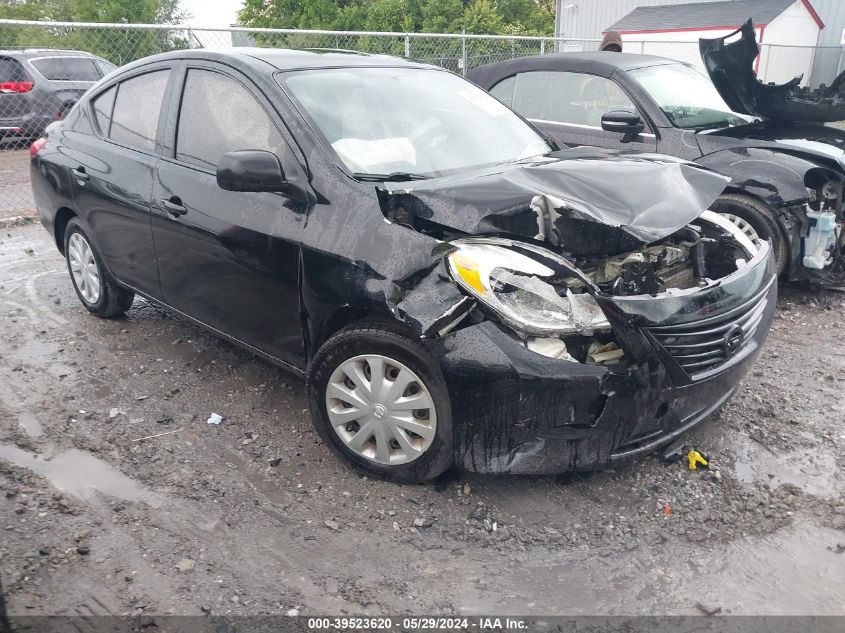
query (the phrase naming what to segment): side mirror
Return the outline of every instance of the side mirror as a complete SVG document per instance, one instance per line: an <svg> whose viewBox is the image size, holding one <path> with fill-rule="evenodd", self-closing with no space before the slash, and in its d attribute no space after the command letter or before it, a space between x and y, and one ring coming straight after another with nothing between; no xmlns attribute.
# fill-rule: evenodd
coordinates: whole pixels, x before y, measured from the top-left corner
<svg viewBox="0 0 845 633"><path fill-rule="evenodd" d="M218 164L216 174L218 186L225 190L241 192L275 192L286 191L291 187L286 179L279 159L272 152L261 150L239 150L224 154Z"/></svg>
<svg viewBox="0 0 845 633"><path fill-rule="evenodd" d="M619 110L606 113L601 117L601 126L604 131L615 132L623 134L622 142L630 142L644 130L645 124L637 113L624 110Z"/></svg>

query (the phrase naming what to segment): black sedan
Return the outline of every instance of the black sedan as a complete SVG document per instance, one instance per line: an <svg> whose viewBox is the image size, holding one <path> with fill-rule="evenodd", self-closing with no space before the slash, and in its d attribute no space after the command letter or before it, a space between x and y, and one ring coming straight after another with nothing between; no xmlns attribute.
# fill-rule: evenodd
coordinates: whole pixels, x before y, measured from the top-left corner
<svg viewBox="0 0 845 633"><path fill-rule="evenodd" d="M801 115L798 80L785 87L761 87L751 68L757 49L752 26L744 27L741 40L731 36L703 44L704 62L719 87L718 91L708 75L688 64L654 56L608 52L555 54L520 58L473 69L467 77L531 121L538 129L565 146L583 145L667 154L695 162L730 177L732 181L711 209L724 214L752 239L771 239L778 271L793 280L808 280L824 285L845 286L845 214L843 210L845 175L845 130L820 123L773 120L775 114ZM803 111L818 120L820 115L805 106ZM754 97L767 88L765 100ZM727 102L744 113L734 112ZM795 104L788 104L795 91ZM818 111L825 104L812 104Z"/></svg>
<svg viewBox="0 0 845 633"><path fill-rule="evenodd" d="M774 261L767 242L755 243L722 216L705 210L725 186L726 178L677 159L586 150L555 151L530 125L485 92L443 69L388 57L327 52L241 49L225 53L181 51L139 60L98 83L32 147L32 185L40 217L66 259L71 280L84 307L101 318L122 315L138 294L305 378L316 429L327 445L365 471L405 482L434 478L453 463L482 472L545 473L597 468L662 446L704 419L727 401L753 362L767 334L775 305Z"/></svg>

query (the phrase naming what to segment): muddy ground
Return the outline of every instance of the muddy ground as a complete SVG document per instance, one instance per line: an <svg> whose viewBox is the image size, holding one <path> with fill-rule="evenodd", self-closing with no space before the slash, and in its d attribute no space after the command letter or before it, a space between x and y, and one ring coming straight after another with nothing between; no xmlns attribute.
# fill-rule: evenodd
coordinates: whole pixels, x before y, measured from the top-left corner
<svg viewBox="0 0 845 633"><path fill-rule="evenodd" d="M3 220L14 217L34 215L34 204L31 188L29 184L29 141L20 139L0 139L0 226Z"/></svg>
<svg viewBox="0 0 845 633"><path fill-rule="evenodd" d="M311 430L302 382L138 299L125 320L99 320L86 314L75 297L61 257L40 224L2 229L0 246L0 572L12 614L127 614L139 607L154 614L284 614L294 609L303 614L642 614L697 614L704 608L735 614L845 614L845 411L844 295L797 287L783 288L774 330L754 370L720 416L697 430L689 442L712 458L712 469L698 472L651 457L589 479L479 476L459 473L435 486L400 486L364 478L339 463ZM213 411L226 417L218 427L205 422Z"/></svg>

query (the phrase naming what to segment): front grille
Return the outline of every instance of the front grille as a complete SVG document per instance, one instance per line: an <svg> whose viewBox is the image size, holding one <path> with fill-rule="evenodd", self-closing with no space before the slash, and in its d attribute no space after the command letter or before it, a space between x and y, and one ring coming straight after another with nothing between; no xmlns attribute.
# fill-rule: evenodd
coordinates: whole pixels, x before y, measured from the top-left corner
<svg viewBox="0 0 845 633"><path fill-rule="evenodd" d="M744 304L728 312L712 317L690 323L667 326L650 327L646 330L651 336L665 351L693 380L705 377L717 370L719 366L738 354L752 339L763 318L767 304L767 292L763 292Z"/></svg>

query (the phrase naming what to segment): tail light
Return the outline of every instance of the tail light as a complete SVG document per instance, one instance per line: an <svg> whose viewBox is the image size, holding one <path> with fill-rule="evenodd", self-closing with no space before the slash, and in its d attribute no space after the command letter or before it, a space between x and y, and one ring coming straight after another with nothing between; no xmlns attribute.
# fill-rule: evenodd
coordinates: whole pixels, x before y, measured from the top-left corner
<svg viewBox="0 0 845 633"><path fill-rule="evenodd" d="M30 151L30 158L31 160L43 149L47 142L47 139L42 137L36 140L31 144Z"/></svg>
<svg viewBox="0 0 845 633"><path fill-rule="evenodd" d="M30 91L33 87L33 82L19 82L13 81L11 82L6 82L0 83L0 93L6 94L17 93L25 93Z"/></svg>

